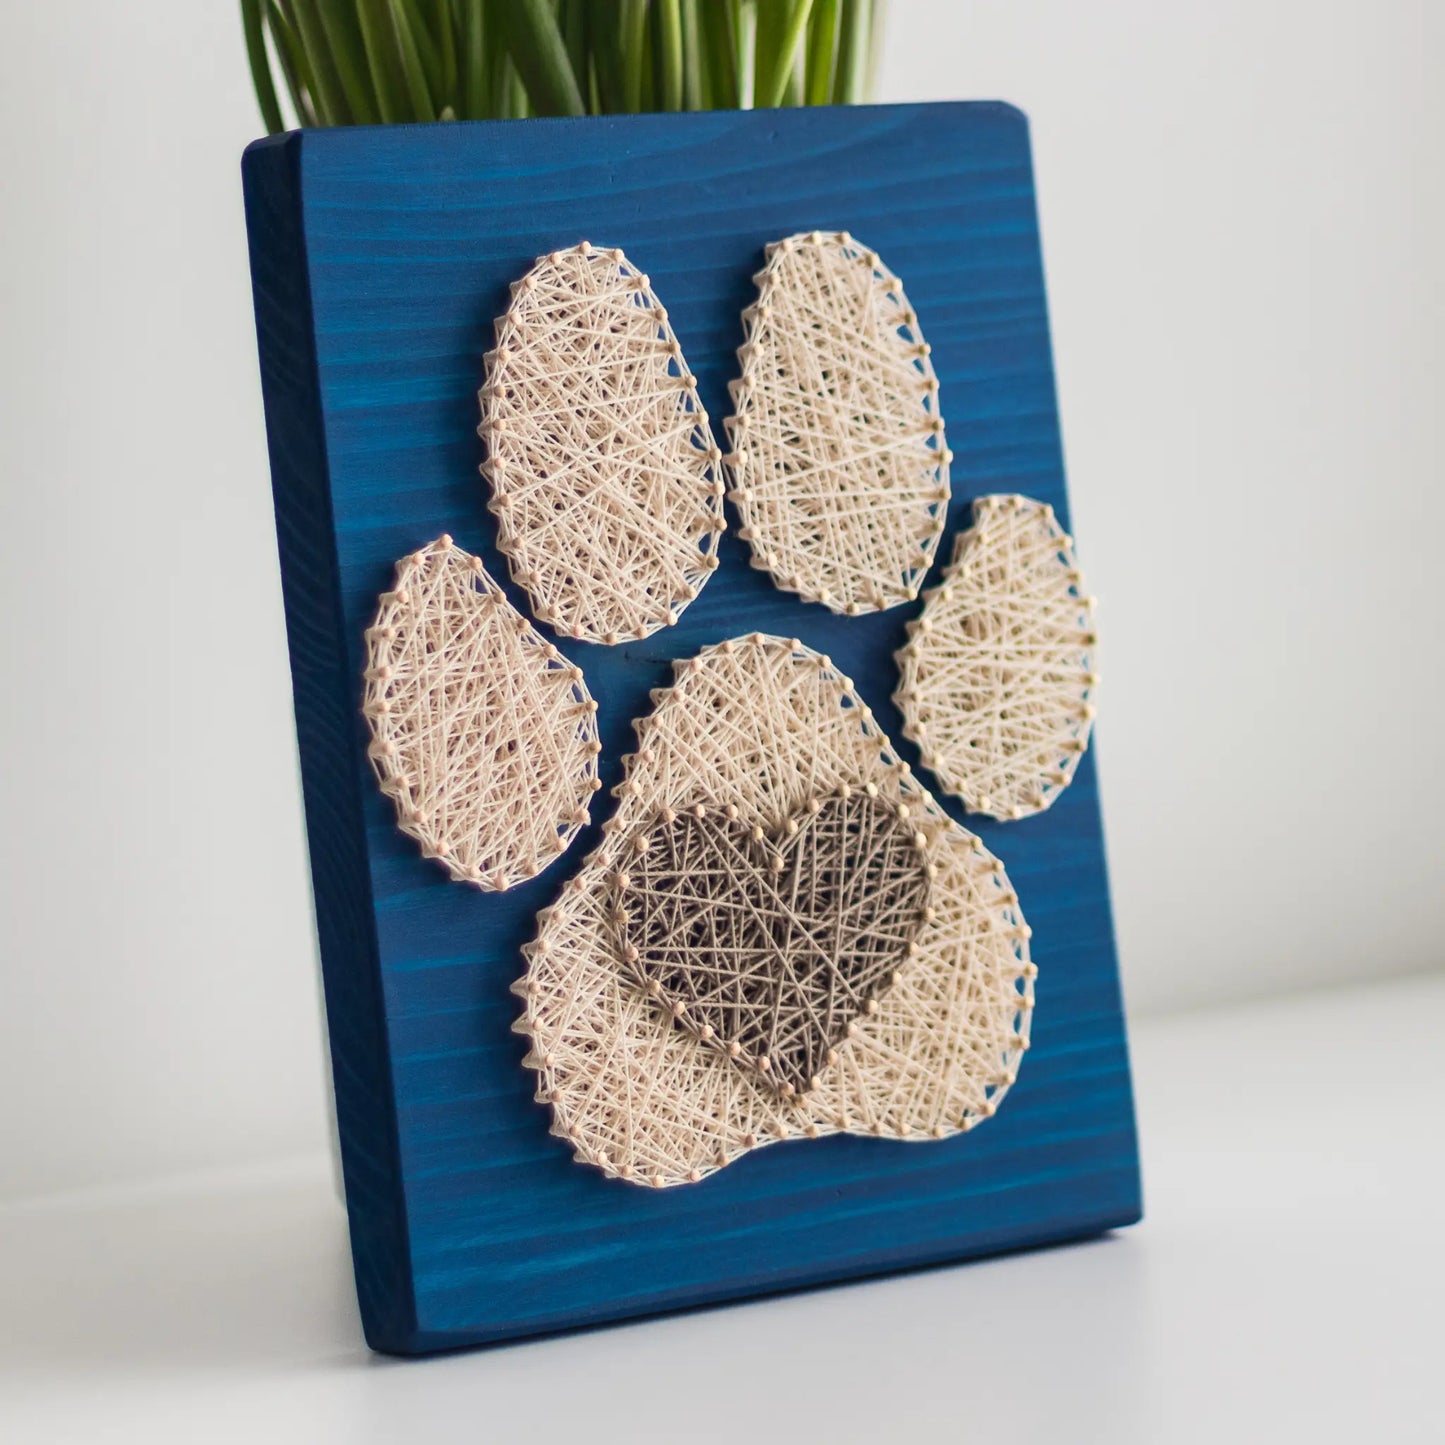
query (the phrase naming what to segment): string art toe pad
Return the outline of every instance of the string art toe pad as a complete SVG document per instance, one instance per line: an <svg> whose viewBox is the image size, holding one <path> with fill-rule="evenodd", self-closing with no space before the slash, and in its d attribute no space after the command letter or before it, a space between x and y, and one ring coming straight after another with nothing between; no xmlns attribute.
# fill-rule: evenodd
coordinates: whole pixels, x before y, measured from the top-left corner
<svg viewBox="0 0 1445 1445"><path fill-rule="evenodd" d="M756 568L770 572L778 586L844 615L884 610L916 598L942 534L950 491L948 452L930 350L902 285L874 252L845 232L794 235L767 247L767 264L755 278L759 299L744 312L745 341L738 353L741 374L730 384L734 413L725 423L731 443L732 492Z"/></svg>
<svg viewBox="0 0 1445 1445"><path fill-rule="evenodd" d="M635 834L614 879L618 941L624 971L684 1028L759 1074L785 1097L809 1092L867 1011L873 1011L907 959L923 920L929 888L925 835L877 798L846 788L831 797L814 798L775 829L731 810L696 808L659 817Z"/></svg>
<svg viewBox="0 0 1445 1445"><path fill-rule="evenodd" d="M587 820L598 782L597 707L580 672L513 607L480 561L444 535L397 563L393 588L382 594L366 634L363 711L371 735L367 755L381 791L394 802L398 826L456 880L489 892L504 892L556 863Z"/></svg>
<svg viewBox="0 0 1445 1445"><path fill-rule="evenodd" d="M677 338L648 278L618 250L582 244L542 257L513 287L509 308L496 324L496 346L487 356L479 431L488 448L483 470L490 483L499 546L538 619L569 636L610 645L673 625L717 567L717 543L723 529L721 457Z"/></svg>
<svg viewBox="0 0 1445 1445"><path fill-rule="evenodd" d="M1010 821L1048 809L1072 780L1089 741L1095 707L1093 599L1085 593L1072 542L1049 505L1018 495L980 497L973 505L973 526L958 537L954 558L939 586L928 593L921 617L908 625L909 640L897 655L900 683L894 699L904 719L903 735L918 745L924 764L970 811Z"/></svg>

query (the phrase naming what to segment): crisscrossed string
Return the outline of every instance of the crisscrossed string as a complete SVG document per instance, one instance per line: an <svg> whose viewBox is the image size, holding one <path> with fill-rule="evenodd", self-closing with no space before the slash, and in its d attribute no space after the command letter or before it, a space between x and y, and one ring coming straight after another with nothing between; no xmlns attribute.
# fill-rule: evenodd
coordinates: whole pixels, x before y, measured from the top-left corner
<svg viewBox="0 0 1445 1445"><path fill-rule="evenodd" d="M444 536L397 563L394 587L381 596L373 625L367 630L364 711L372 733L369 757L382 790L395 804L399 826L457 880L498 892L530 877L558 858L588 819L591 795L598 790L596 708L580 671L515 610L479 560Z"/></svg>
<svg viewBox="0 0 1445 1445"><path fill-rule="evenodd" d="M1071 542L1049 506L1017 495L983 497L974 504L974 526L957 539L954 558L899 653L900 683L895 699L905 719L904 735L918 744L925 765L973 811L1011 820L1046 809L1070 782L1086 748L1095 712L1093 599L1085 595Z"/></svg>
<svg viewBox="0 0 1445 1445"><path fill-rule="evenodd" d="M869 710L829 659L796 641L755 634L720 644L676 665L674 682L635 725L638 736L601 843L554 903L539 912L537 937L526 947L527 971L514 987L525 1007L515 1027L531 1039L526 1061L538 1074L538 1097L553 1109L553 1129L586 1161L613 1175L660 1187L694 1182L763 1143L845 1130L908 1140L937 1139L969 1128L992 1115L1014 1078L1027 1045L1036 969L1029 959L1028 928L1005 870L976 837L950 821L891 747ZM776 835L809 801L836 793L847 783L919 826L928 839L931 916L917 932L916 951L877 999L878 1012L859 1015L857 1032L810 1090L789 1100L763 1078L659 1017L657 1003L625 975L618 961L612 882L633 834L666 807L679 814L698 804L736 810Z"/></svg>
<svg viewBox="0 0 1445 1445"><path fill-rule="evenodd" d="M496 347L487 355L479 429L488 450L482 469L491 484L500 548L517 582L528 591L536 616L564 634L607 644L644 636L674 623L717 565L716 548L723 527L721 457L676 338L647 278L620 252L585 243L544 257L513 286L511 304L496 325Z"/></svg>
<svg viewBox="0 0 1445 1445"><path fill-rule="evenodd" d="M635 832L614 875L616 934L624 972L654 997L677 1023L745 1067L754 1068L786 1097L809 1090L857 1030L858 1015L877 1010L879 997L892 985L923 923L929 884L926 834L881 801L845 784L833 796L809 799L776 836L734 807L708 809L702 802L679 814L668 808Z"/></svg>
<svg viewBox="0 0 1445 1445"><path fill-rule="evenodd" d="M725 422L731 439L732 497L744 522L741 536L752 545L754 565L770 571L780 586L848 615L887 608L913 598L935 554L949 497L949 461L930 351L900 282L871 251L846 233L812 233L788 238L769 247L756 302L744 313L745 341L739 352L741 376L731 385L735 414Z"/></svg>

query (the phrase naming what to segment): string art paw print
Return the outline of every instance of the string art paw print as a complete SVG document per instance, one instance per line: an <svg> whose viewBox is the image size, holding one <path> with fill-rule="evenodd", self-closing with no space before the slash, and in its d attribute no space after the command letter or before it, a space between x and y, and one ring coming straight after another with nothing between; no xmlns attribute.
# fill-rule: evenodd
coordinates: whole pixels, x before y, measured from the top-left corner
<svg viewBox="0 0 1445 1445"><path fill-rule="evenodd" d="M997 1111L1027 1051L1035 975L1026 920L1002 862L948 815L895 749L850 678L801 640L751 632L674 663L673 683L652 693L597 847L539 916L517 992L539 1099L579 1160L632 1183L663 1187L696 1182L764 1143L843 1132L928 1141L967 1131ZM480 398L499 547L537 616L559 634L610 644L670 626L716 570L725 474L754 560L782 588L848 616L916 600L944 529L950 462L929 351L901 285L875 254L844 234L808 234L772 245L745 323L725 465L677 341L648 280L618 251L583 245L542 259L514 286ZM444 538L404 560L368 634L367 706L375 771L405 830L460 881L501 890L534 875L566 852L598 791L596 709L581 673L509 603L481 563ZM1092 627L1067 538L1037 503L985 498L899 655L899 706L926 765L969 809L1015 816L1046 806L1071 777L1092 719Z"/></svg>

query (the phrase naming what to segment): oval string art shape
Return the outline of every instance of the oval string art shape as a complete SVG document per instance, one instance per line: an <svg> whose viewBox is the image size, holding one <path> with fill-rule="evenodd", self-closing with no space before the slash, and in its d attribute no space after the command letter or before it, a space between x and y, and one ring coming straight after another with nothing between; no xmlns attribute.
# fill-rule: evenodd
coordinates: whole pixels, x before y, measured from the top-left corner
<svg viewBox="0 0 1445 1445"><path fill-rule="evenodd" d="M528 879L559 858L588 819L591 795L599 789L596 707L580 671L513 608L481 562L444 536L397 563L394 588L381 596L373 624L367 631L363 712L373 735L368 754L382 791L393 800L400 829L420 843L423 854L442 863L453 879L498 892Z"/></svg>
<svg viewBox="0 0 1445 1445"><path fill-rule="evenodd" d="M675 622L717 566L717 542L723 529L721 458L682 351L647 277L631 265L622 252L585 243L541 258L513 287L510 307L496 323L496 347L487 355L479 429L488 453L481 469L490 483L500 546L515 580L529 595L536 616L566 636L609 644L648 635Z"/></svg>
<svg viewBox="0 0 1445 1445"><path fill-rule="evenodd" d="M957 538L954 560L928 595L920 618L909 624L909 640L899 652L900 683L895 700L904 718L904 735L918 745L924 763L969 810L1001 819L1015 819L1047 809L1072 779L1087 745L1094 716L1094 600L1085 595L1071 540L1048 505L1020 496L987 496L974 502L974 526Z"/></svg>
<svg viewBox="0 0 1445 1445"><path fill-rule="evenodd" d="M732 498L743 521L742 536L752 547L753 565L771 573L779 586L846 615L885 609L915 598L936 551L950 494L948 451L930 351L900 282L874 253L846 233L812 233L788 238L766 248L767 264L756 277L758 300L744 312L745 341L738 353L742 374L731 386L735 414L726 422L731 445Z"/></svg>

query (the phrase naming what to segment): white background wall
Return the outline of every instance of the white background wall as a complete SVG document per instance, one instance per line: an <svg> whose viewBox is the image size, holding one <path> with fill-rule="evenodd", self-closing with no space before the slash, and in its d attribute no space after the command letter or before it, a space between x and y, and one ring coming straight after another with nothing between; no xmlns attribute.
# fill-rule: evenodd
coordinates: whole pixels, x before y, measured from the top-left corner
<svg viewBox="0 0 1445 1445"><path fill-rule="evenodd" d="M881 98L1007 97L1032 114L1065 428L1081 551L1103 608L1105 707L1099 735L1121 945L1131 1006L1148 1011L1445 963L1445 772L1437 761L1445 698L1437 580L1445 547L1445 61L1445 5L1410 0L896 0ZM237 159L256 129L234 4L74 0L69 5L8 5L0 69L0 540L0 908L0 1197L321 1149L324 1125L307 885L242 223Z"/></svg>

